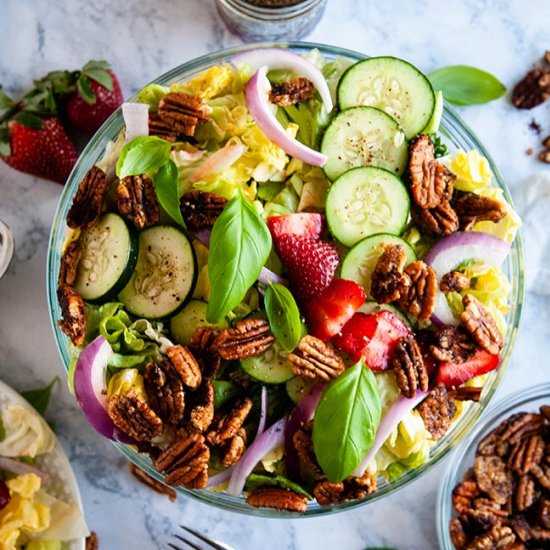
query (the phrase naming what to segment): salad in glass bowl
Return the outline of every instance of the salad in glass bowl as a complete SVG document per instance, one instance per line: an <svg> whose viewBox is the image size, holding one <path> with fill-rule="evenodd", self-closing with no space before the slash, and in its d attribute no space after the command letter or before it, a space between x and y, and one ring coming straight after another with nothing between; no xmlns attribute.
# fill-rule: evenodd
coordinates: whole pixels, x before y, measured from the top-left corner
<svg viewBox="0 0 550 550"><path fill-rule="evenodd" d="M69 384L91 425L152 476L206 501L250 513L320 513L373 500L406 483L433 465L466 433L492 395L504 371L517 329L522 291L521 249L515 233L521 224L489 158L422 73L406 61L392 57L363 58L352 52L311 45L257 47L214 54L178 69L146 87L103 127L84 153L64 193L54 226L49 256L49 297L58 345L69 372Z"/></svg>

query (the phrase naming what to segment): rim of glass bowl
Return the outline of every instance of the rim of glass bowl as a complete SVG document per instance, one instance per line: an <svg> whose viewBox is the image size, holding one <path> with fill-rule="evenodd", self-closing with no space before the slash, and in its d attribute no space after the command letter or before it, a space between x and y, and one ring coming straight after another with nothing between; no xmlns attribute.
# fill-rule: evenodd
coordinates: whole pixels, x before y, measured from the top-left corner
<svg viewBox="0 0 550 550"><path fill-rule="evenodd" d="M322 507L316 504L310 504L306 513L299 517L327 514L354 508L378 500L417 479L439 462L445 455L459 443L470 430L491 399L506 371L517 335L523 299L523 258L521 238L518 234L508 257L505 268L512 285L508 317L509 333L503 350L501 367L488 377L481 402L469 408L450 433L433 446L429 461L414 470L408 472L392 483L382 482L378 491L364 500ZM87 145L72 171L62 193L53 222L50 238L47 262L47 296L51 322L57 347L67 372L71 361L68 341L55 321L61 317L56 297L57 281L61 251L67 235L65 221L72 197L85 173L103 154L107 142L115 137L123 127L123 119L119 108L104 124ZM287 47L299 53L316 48L329 59L338 56L359 60L369 57L361 53L332 46L306 42L281 42L251 44L208 54L178 66L152 82L163 85L190 78L209 66L226 61L236 53L261 47ZM475 148L488 160L494 175L494 185L502 190L505 198L511 203L511 198L499 172L487 151L474 134L453 109L445 104L442 120L441 130L452 144L465 150ZM291 514L268 509L253 508L247 505L242 497L234 497L209 490L193 491L178 487L180 493L218 507L257 516L270 517L287 517ZM149 459L142 456L129 447L116 443L115 447L126 457L158 480L162 480L162 476L152 468Z"/></svg>
<svg viewBox="0 0 550 550"><path fill-rule="evenodd" d="M437 495L436 516L436 522L439 546L443 550L456 550L450 539L449 528L449 521L453 514L451 497L453 489L460 480L467 467L473 466L473 453L479 442L483 437L518 409L524 407L526 412L531 412L533 403L546 399L550 402L550 382L541 385L531 386L513 393L497 404L488 408L487 412L483 418L483 422L476 426L468 436L463 440L454 453L455 461L450 461L443 476Z"/></svg>

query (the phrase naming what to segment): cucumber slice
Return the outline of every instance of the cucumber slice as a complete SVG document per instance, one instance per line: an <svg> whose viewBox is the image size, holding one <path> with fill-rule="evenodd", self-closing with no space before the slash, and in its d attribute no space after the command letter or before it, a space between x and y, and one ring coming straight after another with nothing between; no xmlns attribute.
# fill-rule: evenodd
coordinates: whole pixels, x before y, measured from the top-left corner
<svg viewBox="0 0 550 550"><path fill-rule="evenodd" d="M383 168L401 175L404 171L407 163L408 153L408 147L404 132L395 120L381 110L371 107L354 107L341 112L332 120L323 137L320 149L328 158L323 168L328 178L334 180L350 168L362 166L375 166Z"/></svg>
<svg viewBox="0 0 550 550"><path fill-rule="evenodd" d="M310 381L298 376L297 376L287 381L285 386L288 397L297 405L302 399L309 391L312 386L315 385L315 381Z"/></svg>
<svg viewBox="0 0 550 550"><path fill-rule="evenodd" d="M438 133L442 118L444 106L444 99L443 94L440 90L435 93L435 105L433 113L428 124L421 132L427 134Z"/></svg>
<svg viewBox="0 0 550 550"><path fill-rule="evenodd" d="M342 263L340 276L345 279L352 280L363 286L368 296L370 296L372 274L374 270L379 257L383 252L386 245L401 245L405 249L407 256L407 264L411 263L417 259L413 248L404 240L397 236L385 233L381 233L369 237L357 243L347 254Z"/></svg>
<svg viewBox="0 0 550 550"><path fill-rule="evenodd" d="M118 214L108 213L102 216L93 227L81 233L78 242L81 248L82 253L74 286L83 299L89 302L98 302L105 301L114 296L127 284L132 275L137 261L139 246L137 234Z"/></svg>
<svg viewBox="0 0 550 550"><path fill-rule="evenodd" d="M411 329L413 328L411 321L401 310L394 306L390 304L379 304L373 300L369 300L356 311L363 313L370 314L375 314L382 310L387 310L393 313L399 318Z"/></svg>
<svg viewBox="0 0 550 550"><path fill-rule="evenodd" d="M138 317L153 319L167 317L174 314L183 307L192 294L197 279L197 262L194 249L186 235L174 227L160 225L141 231L139 235L139 254L135 270L130 280L118 297L126 308L128 312Z"/></svg>
<svg viewBox="0 0 550 550"><path fill-rule="evenodd" d="M215 325L210 324L206 320L207 303L201 300L193 300L188 302L180 312L170 319L170 332L173 340L177 343L184 345L188 345L195 330L200 326L209 325L221 330L229 327L229 325L225 320Z"/></svg>
<svg viewBox="0 0 550 550"><path fill-rule="evenodd" d="M339 108L344 109L361 105L376 107L385 112L398 121L409 140L425 128L430 120L435 106L435 96L434 91L427 77L412 65L401 59L387 56L370 58L352 65L344 74L339 83L337 93Z"/></svg>
<svg viewBox="0 0 550 550"><path fill-rule="evenodd" d="M349 170L337 179L330 187L326 202L326 215L329 228L338 241L349 247L353 246L361 240L371 235L379 233L388 233L398 235L403 231L409 218L410 202L408 191L400 179L389 171L373 167L363 167Z"/></svg>
<svg viewBox="0 0 550 550"><path fill-rule="evenodd" d="M287 359L287 353L275 342L265 353L259 356L241 360L241 365L243 369L248 375L257 380L269 384L278 384L286 382L295 376L290 364Z"/></svg>

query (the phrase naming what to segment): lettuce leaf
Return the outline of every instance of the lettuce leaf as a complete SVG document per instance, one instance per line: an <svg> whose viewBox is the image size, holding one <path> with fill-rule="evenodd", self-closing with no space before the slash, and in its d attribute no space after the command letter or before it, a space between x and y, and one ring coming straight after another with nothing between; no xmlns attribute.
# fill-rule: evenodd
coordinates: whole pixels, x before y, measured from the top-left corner
<svg viewBox="0 0 550 550"><path fill-rule="evenodd" d="M155 84L149 84L139 91L137 97L137 102L148 104L150 112L157 112L160 101L169 91L168 87Z"/></svg>

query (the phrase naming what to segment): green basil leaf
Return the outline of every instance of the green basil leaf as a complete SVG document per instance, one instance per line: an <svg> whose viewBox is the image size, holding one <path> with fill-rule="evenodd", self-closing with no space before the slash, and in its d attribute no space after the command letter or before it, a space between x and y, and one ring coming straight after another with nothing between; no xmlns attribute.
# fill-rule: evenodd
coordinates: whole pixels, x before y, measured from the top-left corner
<svg viewBox="0 0 550 550"><path fill-rule="evenodd" d="M76 84L78 93L82 98L87 103L91 105L95 104L97 99L95 94L91 86L91 81L86 75L82 74L78 79Z"/></svg>
<svg viewBox="0 0 550 550"><path fill-rule="evenodd" d="M435 89L442 91L446 100L453 104L463 106L486 103L499 98L505 94L506 88L496 77L489 73L474 67L462 65L444 67L430 73L429 79Z"/></svg>
<svg viewBox="0 0 550 550"><path fill-rule="evenodd" d="M47 386L39 389L29 390L21 392L22 397L24 397L36 410L39 414L43 416L48 406L50 399L52 390L55 384L60 380L56 376Z"/></svg>
<svg viewBox="0 0 550 550"><path fill-rule="evenodd" d="M154 136L139 136L134 139L125 145L122 150L116 166L117 177L122 178L131 175L139 175L145 173L152 175L169 160L172 143Z"/></svg>
<svg viewBox="0 0 550 550"><path fill-rule="evenodd" d="M254 207L242 194L241 190L230 200L214 224L211 236L208 260L208 272L211 284L211 292L207 312L207 322L217 323L243 300L246 293L256 280L271 251L271 236L266 224Z"/></svg>
<svg viewBox="0 0 550 550"><path fill-rule="evenodd" d="M155 190L157 197L161 206L172 219L179 225L184 228L186 227L181 212L179 204L178 177L177 167L173 161L169 160L163 164L153 178Z"/></svg>
<svg viewBox="0 0 550 550"><path fill-rule="evenodd" d="M108 90L113 92L114 86L112 76L106 70L100 69L90 69L85 72L85 74L88 78L93 80Z"/></svg>
<svg viewBox="0 0 550 550"><path fill-rule="evenodd" d="M312 495L308 492L300 485L281 475L270 475L251 473L246 480L246 488L253 490L268 486L277 487L289 490L304 496L311 500L313 499Z"/></svg>
<svg viewBox="0 0 550 550"><path fill-rule="evenodd" d="M301 336L302 329L299 310L295 300L289 290L283 285L276 283L270 283L266 289L264 300L266 312L271 329L277 341L285 351L290 352L296 347Z"/></svg>
<svg viewBox="0 0 550 550"><path fill-rule="evenodd" d="M314 451L320 466L329 480L335 482L342 481L355 470L372 445L381 417L381 403L374 374L360 361L330 383L323 393L315 412L313 424L313 439Z"/></svg>

